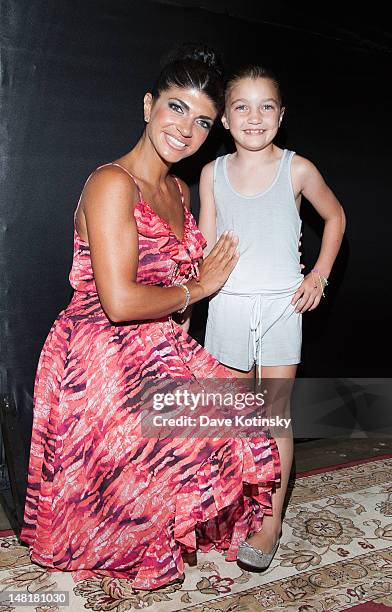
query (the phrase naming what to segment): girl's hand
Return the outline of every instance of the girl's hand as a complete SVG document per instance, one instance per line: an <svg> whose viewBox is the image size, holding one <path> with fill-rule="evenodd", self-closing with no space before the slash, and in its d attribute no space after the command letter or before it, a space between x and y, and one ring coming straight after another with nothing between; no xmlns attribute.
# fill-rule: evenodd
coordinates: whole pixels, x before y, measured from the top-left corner
<svg viewBox="0 0 392 612"><path fill-rule="evenodd" d="M322 295L320 288L315 281L314 275L310 272L304 279L302 283L293 296L290 304L296 305L295 312L303 314L302 313L313 310L317 307L320 302Z"/></svg>
<svg viewBox="0 0 392 612"><path fill-rule="evenodd" d="M203 289L204 297L210 296L221 288L236 265L239 258L239 254L237 249L238 243L238 239L231 230L222 234L209 254L203 261L200 267L200 273L199 284Z"/></svg>

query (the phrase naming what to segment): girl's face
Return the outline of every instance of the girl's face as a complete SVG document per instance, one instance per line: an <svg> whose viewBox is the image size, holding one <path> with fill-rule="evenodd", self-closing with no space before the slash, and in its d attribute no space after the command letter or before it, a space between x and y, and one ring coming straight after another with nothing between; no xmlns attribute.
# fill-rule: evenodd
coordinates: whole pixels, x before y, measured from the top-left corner
<svg viewBox="0 0 392 612"><path fill-rule="evenodd" d="M229 92L222 121L225 128L230 130L237 146L247 150L256 151L263 149L272 142L279 128L284 112L276 86L269 78L243 78L235 83Z"/></svg>
<svg viewBox="0 0 392 612"><path fill-rule="evenodd" d="M144 112L147 123L146 134L159 156L167 163L174 163L195 153L206 139L216 117L217 112L213 103L207 95L200 90L176 87L172 87L162 92L157 99L153 99L151 93L147 93L144 98Z"/></svg>

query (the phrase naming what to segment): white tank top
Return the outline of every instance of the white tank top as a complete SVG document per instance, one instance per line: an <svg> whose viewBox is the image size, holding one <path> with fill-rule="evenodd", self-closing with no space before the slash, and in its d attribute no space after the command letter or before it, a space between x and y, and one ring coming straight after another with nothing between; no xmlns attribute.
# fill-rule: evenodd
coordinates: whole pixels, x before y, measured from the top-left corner
<svg viewBox="0 0 392 612"><path fill-rule="evenodd" d="M227 163L228 155L217 158L214 167L214 195L217 218L217 238L226 230L233 230L239 239L240 258L221 291L225 293L244 294L293 292L304 279L300 269L299 241L301 228L301 221L296 204L291 179L291 162L294 152L284 149L275 180L264 192L251 196L242 195L236 191L230 183L227 171Z"/></svg>

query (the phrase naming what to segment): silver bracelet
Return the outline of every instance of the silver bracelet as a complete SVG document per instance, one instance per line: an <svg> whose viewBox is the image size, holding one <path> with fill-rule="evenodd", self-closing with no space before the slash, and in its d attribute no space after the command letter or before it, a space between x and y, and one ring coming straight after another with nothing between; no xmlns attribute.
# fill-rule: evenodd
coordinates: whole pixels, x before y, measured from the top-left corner
<svg viewBox="0 0 392 612"><path fill-rule="evenodd" d="M319 274L318 275L319 284L320 284L321 295L325 298L324 288L325 290L325 288L329 283L326 277L322 276L319 269L315 268L314 267L311 271L314 283L316 283L314 276L315 273Z"/></svg>
<svg viewBox="0 0 392 612"><path fill-rule="evenodd" d="M188 307L190 300L190 292L188 288L185 284L179 283L174 283L173 286L180 287L185 291L185 302L183 307L177 311L180 314L184 313L185 311Z"/></svg>

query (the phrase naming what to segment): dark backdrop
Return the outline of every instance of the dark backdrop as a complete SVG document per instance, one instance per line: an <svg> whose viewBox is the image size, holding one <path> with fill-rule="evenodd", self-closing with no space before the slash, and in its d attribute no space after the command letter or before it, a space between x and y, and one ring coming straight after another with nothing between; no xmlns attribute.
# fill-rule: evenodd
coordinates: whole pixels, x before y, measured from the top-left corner
<svg viewBox="0 0 392 612"><path fill-rule="evenodd" d="M302 376L389 377L389 350L390 272L388 268L391 224L390 183L389 79L391 71L391 34L384 30L383 18L375 4L361 15L358 6L346 17L328 2L328 13L317 15L318 4L275 2L267 8L260 2L207 1L51 0L1 0L1 210L0 227L1 391L3 398L4 431L13 447L18 490L22 500L31 428L33 382L39 352L55 315L67 304L71 293L67 277L71 265L73 212L86 176L98 165L126 153L136 141L143 127L142 99L157 74L160 58L178 41L209 42L224 52L228 65L250 60L267 64L281 76L286 94L287 110L279 142L314 161L345 207L348 219L347 234L325 300L317 311L305 315ZM200 154L174 170L191 183L194 213L198 213L197 182L202 164L223 152L223 130L217 129ZM303 248L305 263L310 266L316 257L322 225L305 201L303 208L304 227ZM202 340L205 306L197 307L191 333Z"/></svg>

